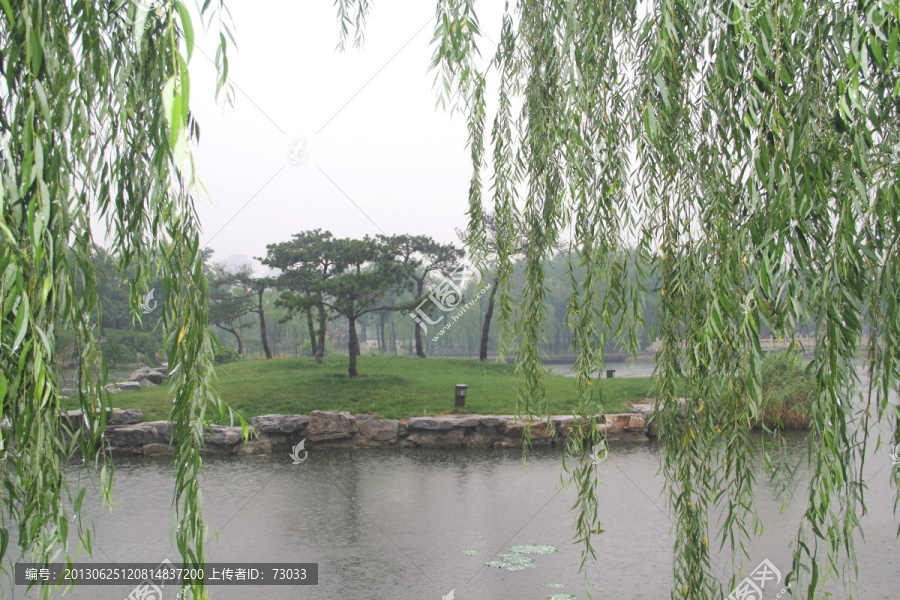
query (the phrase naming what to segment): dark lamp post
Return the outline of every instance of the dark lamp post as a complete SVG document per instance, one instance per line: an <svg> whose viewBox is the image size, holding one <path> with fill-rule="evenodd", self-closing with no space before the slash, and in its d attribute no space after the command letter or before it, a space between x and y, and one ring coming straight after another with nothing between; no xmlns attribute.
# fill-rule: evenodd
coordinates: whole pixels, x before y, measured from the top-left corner
<svg viewBox="0 0 900 600"><path fill-rule="evenodd" d="M465 401L467 390L467 385L461 384L457 384L455 387L455 408L461 408L465 406Z"/></svg>

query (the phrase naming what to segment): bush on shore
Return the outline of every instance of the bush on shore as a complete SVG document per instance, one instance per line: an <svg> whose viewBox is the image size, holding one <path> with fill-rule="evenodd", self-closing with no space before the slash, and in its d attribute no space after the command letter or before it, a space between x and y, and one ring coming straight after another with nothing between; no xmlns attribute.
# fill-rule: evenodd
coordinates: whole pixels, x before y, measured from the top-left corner
<svg viewBox="0 0 900 600"><path fill-rule="evenodd" d="M815 385L813 379L806 371L804 363L795 349L789 349L769 354L765 358L762 365L761 374L763 403L760 418L760 424L770 428L793 430L809 429L809 408L813 397Z"/></svg>

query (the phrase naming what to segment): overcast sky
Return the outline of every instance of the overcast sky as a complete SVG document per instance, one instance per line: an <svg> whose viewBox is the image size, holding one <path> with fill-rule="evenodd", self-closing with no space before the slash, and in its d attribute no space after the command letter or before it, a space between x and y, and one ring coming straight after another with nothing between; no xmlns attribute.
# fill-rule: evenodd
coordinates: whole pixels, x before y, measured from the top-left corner
<svg viewBox="0 0 900 600"><path fill-rule="evenodd" d="M196 202L203 229L202 243L215 250L214 260L223 261L230 255L264 256L266 244L288 240L293 233L315 228L327 229L339 237L402 233L425 234L443 242L458 242L454 229L465 227L470 166L465 119L436 106L432 74L428 70L434 11L433 2L375 2L367 24L364 48L336 51L339 31L332 0L231 0L227 4L233 18L238 48L229 47L230 79L237 89L233 108L215 100L215 70L208 57L215 56L215 27L200 45L191 62L191 107L201 127L201 140L194 152L198 175L210 194ZM484 33L496 39L503 3L494 0L478 3ZM300 138L306 139L294 156L307 158L298 165L289 154ZM485 41L482 54L492 55L493 45Z"/></svg>

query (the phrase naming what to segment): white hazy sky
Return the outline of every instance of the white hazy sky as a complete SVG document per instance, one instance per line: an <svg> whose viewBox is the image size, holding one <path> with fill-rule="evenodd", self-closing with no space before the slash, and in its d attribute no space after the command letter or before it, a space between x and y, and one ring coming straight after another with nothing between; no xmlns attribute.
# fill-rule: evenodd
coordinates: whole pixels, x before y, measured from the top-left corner
<svg viewBox="0 0 900 600"><path fill-rule="evenodd" d="M332 0L230 0L227 4L233 18L238 48L229 48L230 78L237 92L233 108L215 100L215 70L210 60L216 48L216 27L201 42L191 61L191 107L201 126L201 141L194 151L198 175L210 194L197 200L197 208L203 228L202 243L215 250L214 260L223 261L230 255L264 256L266 244L288 240L293 233L315 228L327 229L339 237L402 233L425 234L443 242L458 242L454 228L465 228L470 167L465 119L435 106L434 74L429 72L434 2L375 2L367 23L365 47L338 52L339 31ZM496 39L503 5L501 0L479 2L479 16L486 36ZM309 157L298 165L288 157L292 146L304 137ZM481 54L489 58L495 47L485 39Z"/></svg>

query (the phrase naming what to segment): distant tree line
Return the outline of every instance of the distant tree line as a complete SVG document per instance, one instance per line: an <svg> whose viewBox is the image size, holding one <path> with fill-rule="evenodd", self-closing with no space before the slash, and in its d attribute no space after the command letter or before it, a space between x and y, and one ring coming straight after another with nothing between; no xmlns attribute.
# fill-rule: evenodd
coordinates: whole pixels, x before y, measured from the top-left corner
<svg viewBox="0 0 900 600"><path fill-rule="evenodd" d="M333 346L347 348L349 375L358 376L357 358L362 352L362 342L375 337L379 352L418 356L477 356L484 361L499 350L495 305L499 281L496 268L489 268L482 279L465 284L458 278L466 257L462 249L421 235L367 236L361 239L337 238L327 231L316 229L294 234L290 240L268 245L261 264L271 268L267 276L254 275L249 265L231 267L213 260L213 251L204 249L205 274L209 282L209 322L224 343L230 339L239 357L251 354L272 358L279 355L308 355L320 362ZM129 304L127 280L134 274L119 274L112 256L98 246L92 256L99 275L100 305L93 319L110 364L161 361L164 354L163 338L157 326L162 310L134 314ZM543 351L550 356L575 353L569 317L568 294L572 280L585 281L584 270L570 261L567 249L562 248L545 264L546 312L543 323ZM644 294L644 325L638 329L640 347L646 348L656 339L658 284L651 278ZM62 362L78 360L78 350L74 337L61 330L59 334ZM524 267L515 255L510 280L513 298L524 288ZM491 257L497 254L490 241L497 238L493 215L485 215ZM161 281L154 280L151 287L161 308L166 301ZM604 349L607 355L622 351L621 340L610 339ZM514 338L516 313L509 316ZM458 319L459 307L472 304Z"/></svg>

